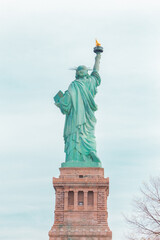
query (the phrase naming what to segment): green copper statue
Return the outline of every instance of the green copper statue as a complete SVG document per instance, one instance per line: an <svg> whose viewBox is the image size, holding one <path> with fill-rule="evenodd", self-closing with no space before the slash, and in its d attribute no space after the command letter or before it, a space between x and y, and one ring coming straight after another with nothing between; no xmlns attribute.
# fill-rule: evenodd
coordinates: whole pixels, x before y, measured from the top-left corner
<svg viewBox="0 0 160 240"><path fill-rule="evenodd" d="M100 85L101 81L98 71L99 71L99 65L101 56L101 52L103 52L103 49L98 42L97 45L94 49L95 54L96 52L95 62L92 73L89 76L88 71L89 69L83 65L76 68L76 78L70 85L68 90L63 94L60 90L54 98L56 106L60 108L61 112L66 115L64 131L64 137L65 147L66 159L64 163L62 163L62 167L101 167L101 163L96 153L96 144L94 132L95 128L96 120L94 113L97 109L97 106L94 100L95 95L97 92L97 87Z"/></svg>

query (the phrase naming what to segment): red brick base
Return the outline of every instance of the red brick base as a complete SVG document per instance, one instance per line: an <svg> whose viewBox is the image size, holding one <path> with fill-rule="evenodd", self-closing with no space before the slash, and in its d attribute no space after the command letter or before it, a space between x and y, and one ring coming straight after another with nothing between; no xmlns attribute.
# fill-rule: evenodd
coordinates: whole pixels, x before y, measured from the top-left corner
<svg viewBox="0 0 160 240"><path fill-rule="evenodd" d="M53 183L56 193L55 215L54 224L49 233L49 240L112 240L112 233L109 229L107 219L108 215L107 208L107 199L109 192L109 178L104 178L104 168L61 168L59 178L53 178Z"/></svg>

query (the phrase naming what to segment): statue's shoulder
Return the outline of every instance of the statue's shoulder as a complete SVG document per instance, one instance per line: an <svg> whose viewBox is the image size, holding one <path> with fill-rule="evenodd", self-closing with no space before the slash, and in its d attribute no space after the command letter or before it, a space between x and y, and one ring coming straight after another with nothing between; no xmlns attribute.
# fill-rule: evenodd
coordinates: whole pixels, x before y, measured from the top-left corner
<svg viewBox="0 0 160 240"><path fill-rule="evenodd" d="M69 88L71 88L75 86L75 83L76 79L70 83Z"/></svg>
<svg viewBox="0 0 160 240"><path fill-rule="evenodd" d="M95 78L100 78L100 76L98 72L99 71L94 70L94 72L93 70L90 76L97 77Z"/></svg>
<svg viewBox="0 0 160 240"><path fill-rule="evenodd" d="M76 85L75 81L77 80L75 80L71 82L68 88L69 93L73 92L75 89Z"/></svg>

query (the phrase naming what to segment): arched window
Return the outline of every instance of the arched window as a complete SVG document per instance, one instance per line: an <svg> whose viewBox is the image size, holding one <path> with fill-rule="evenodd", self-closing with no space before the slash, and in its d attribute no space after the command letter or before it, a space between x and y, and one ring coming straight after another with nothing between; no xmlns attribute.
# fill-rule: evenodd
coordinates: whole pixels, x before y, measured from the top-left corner
<svg viewBox="0 0 160 240"><path fill-rule="evenodd" d="M94 204L94 195L93 191L88 191L88 205L93 206Z"/></svg>
<svg viewBox="0 0 160 240"><path fill-rule="evenodd" d="M80 206L84 205L84 192L83 191L79 191L78 194L78 205Z"/></svg>
<svg viewBox="0 0 160 240"><path fill-rule="evenodd" d="M74 192L73 191L69 191L68 194L68 204L69 206L74 205Z"/></svg>

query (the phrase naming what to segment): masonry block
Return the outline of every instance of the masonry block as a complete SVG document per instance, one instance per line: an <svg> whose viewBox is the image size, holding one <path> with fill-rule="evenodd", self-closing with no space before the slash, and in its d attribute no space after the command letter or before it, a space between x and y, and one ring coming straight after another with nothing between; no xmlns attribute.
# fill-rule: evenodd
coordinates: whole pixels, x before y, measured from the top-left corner
<svg viewBox="0 0 160 240"><path fill-rule="evenodd" d="M59 178L53 178L53 185L56 193L55 212L54 223L49 233L49 240L112 240L112 233L108 225L107 199L109 192L109 178L104 178L104 168L60 168L60 174Z"/></svg>

